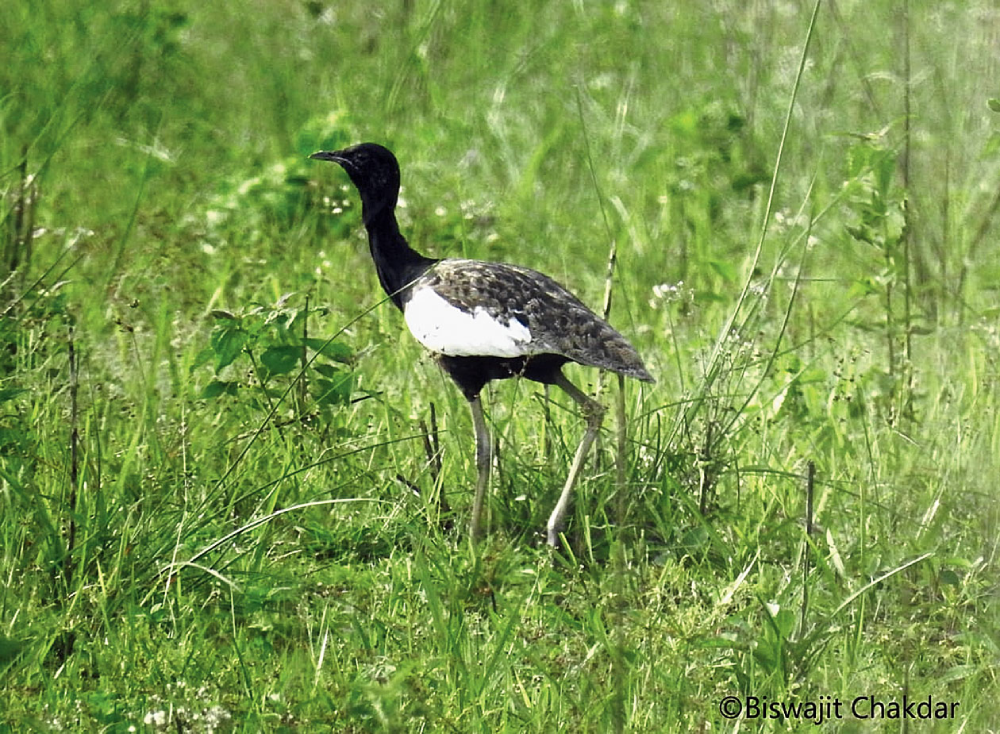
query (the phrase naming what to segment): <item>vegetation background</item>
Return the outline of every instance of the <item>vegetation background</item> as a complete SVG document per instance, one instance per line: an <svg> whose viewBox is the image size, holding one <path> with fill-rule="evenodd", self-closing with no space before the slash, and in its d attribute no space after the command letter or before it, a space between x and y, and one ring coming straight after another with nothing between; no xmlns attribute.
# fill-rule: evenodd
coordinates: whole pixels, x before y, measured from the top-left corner
<svg viewBox="0 0 1000 734"><path fill-rule="evenodd" d="M789 731L995 731L1000 725L998 579L1000 184L1000 16L993 2L537 2L530 5L461 1L197 3L186 0L11 0L0 4L0 245L0 728L15 731ZM463 534L474 473L470 418L461 398L382 299L361 232L356 196L339 169L307 160L308 152L366 140L396 149L403 168L402 225L415 247L430 254L515 261L551 274L599 310L612 243L618 248L610 320L638 346L658 384L625 384L627 446L619 453L610 418L573 510L563 549L550 554L539 535L583 426L568 404L528 383L495 385L487 399L500 448L487 543L473 551ZM723 718L724 696L791 704L854 700L958 702L954 718L805 721L810 715ZM571 377L614 406L617 384L577 367Z"/></svg>

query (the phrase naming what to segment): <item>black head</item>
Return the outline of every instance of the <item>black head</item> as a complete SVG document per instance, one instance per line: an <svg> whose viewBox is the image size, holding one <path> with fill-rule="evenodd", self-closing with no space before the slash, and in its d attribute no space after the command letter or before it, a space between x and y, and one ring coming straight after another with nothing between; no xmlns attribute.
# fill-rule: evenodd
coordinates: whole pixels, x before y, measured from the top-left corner
<svg viewBox="0 0 1000 734"><path fill-rule="evenodd" d="M396 205L400 183L400 171L398 163L392 152L383 146L373 143L363 143L336 151L321 151L310 155L312 159L333 161L343 167L358 190L363 203L363 215L366 221L385 208L393 209Z"/></svg>

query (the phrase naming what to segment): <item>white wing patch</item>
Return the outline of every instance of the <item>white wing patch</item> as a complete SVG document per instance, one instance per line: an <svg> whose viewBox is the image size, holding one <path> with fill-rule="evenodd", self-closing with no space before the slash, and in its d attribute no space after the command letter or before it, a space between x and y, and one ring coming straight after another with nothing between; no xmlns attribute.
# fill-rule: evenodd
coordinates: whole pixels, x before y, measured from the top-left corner
<svg viewBox="0 0 1000 734"><path fill-rule="evenodd" d="M404 319L411 333L423 346L433 352L450 356L481 356L514 357L532 353L529 345L532 340L530 329L514 318L505 323L493 317L482 307L477 307L471 312L457 308L428 287L413 290L408 301L404 305Z"/></svg>

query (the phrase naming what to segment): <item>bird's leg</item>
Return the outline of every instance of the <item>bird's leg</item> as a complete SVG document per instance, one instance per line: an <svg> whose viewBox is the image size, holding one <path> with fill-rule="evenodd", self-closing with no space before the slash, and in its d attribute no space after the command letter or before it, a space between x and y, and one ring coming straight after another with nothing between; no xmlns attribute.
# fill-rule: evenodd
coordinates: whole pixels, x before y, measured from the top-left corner
<svg viewBox="0 0 1000 734"><path fill-rule="evenodd" d="M563 489L547 523L547 541L550 546L557 547L559 534L562 529L572 494L573 489L588 453L598 434L605 411L604 406L591 398L573 384L560 373L554 382L579 405L587 424L585 433L578 447Z"/></svg>
<svg viewBox="0 0 1000 734"><path fill-rule="evenodd" d="M545 460L550 460L552 448L551 433L552 425L550 411L550 387L547 383L543 385L544 392L543 409L545 421L544 427L542 447L542 454Z"/></svg>
<svg viewBox="0 0 1000 734"><path fill-rule="evenodd" d="M477 481L476 490L473 503L470 527L470 536L473 543L479 539L481 532L481 519L492 461L492 451L490 437L484 415L480 396L478 394L470 400L470 405L476 439L476 451Z"/></svg>

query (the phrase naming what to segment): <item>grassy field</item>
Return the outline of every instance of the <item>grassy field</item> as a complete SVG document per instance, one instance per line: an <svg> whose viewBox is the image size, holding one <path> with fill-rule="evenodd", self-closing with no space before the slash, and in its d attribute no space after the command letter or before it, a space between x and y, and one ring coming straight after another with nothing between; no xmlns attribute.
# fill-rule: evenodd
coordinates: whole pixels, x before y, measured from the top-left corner
<svg viewBox="0 0 1000 734"><path fill-rule="evenodd" d="M992 3L821 2L793 3L542 2L516 13L496 3L399 0L374 11L371 3L14 0L0 4L0 250L0 731L328 731L349 732L1000 731L998 556L1000 453L1000 101L1000 17ZM401 225L414 247L428 254L513 261L551 274L600 311L612 248L617 247L609 320L637 346L658 384L624 384L625 423L615 420L619 380L574 366L569 377L612 408L572 509L563 549L551 553L541 533L583 428L570 400L528 382L496 384L484 394L498 448L486 542L472 549L465 534L475 473L471 419L465 403L381 294L365 243L356 196L338 167L307 160L309 152L367 140L392 146L403 168Z"/></svg>

